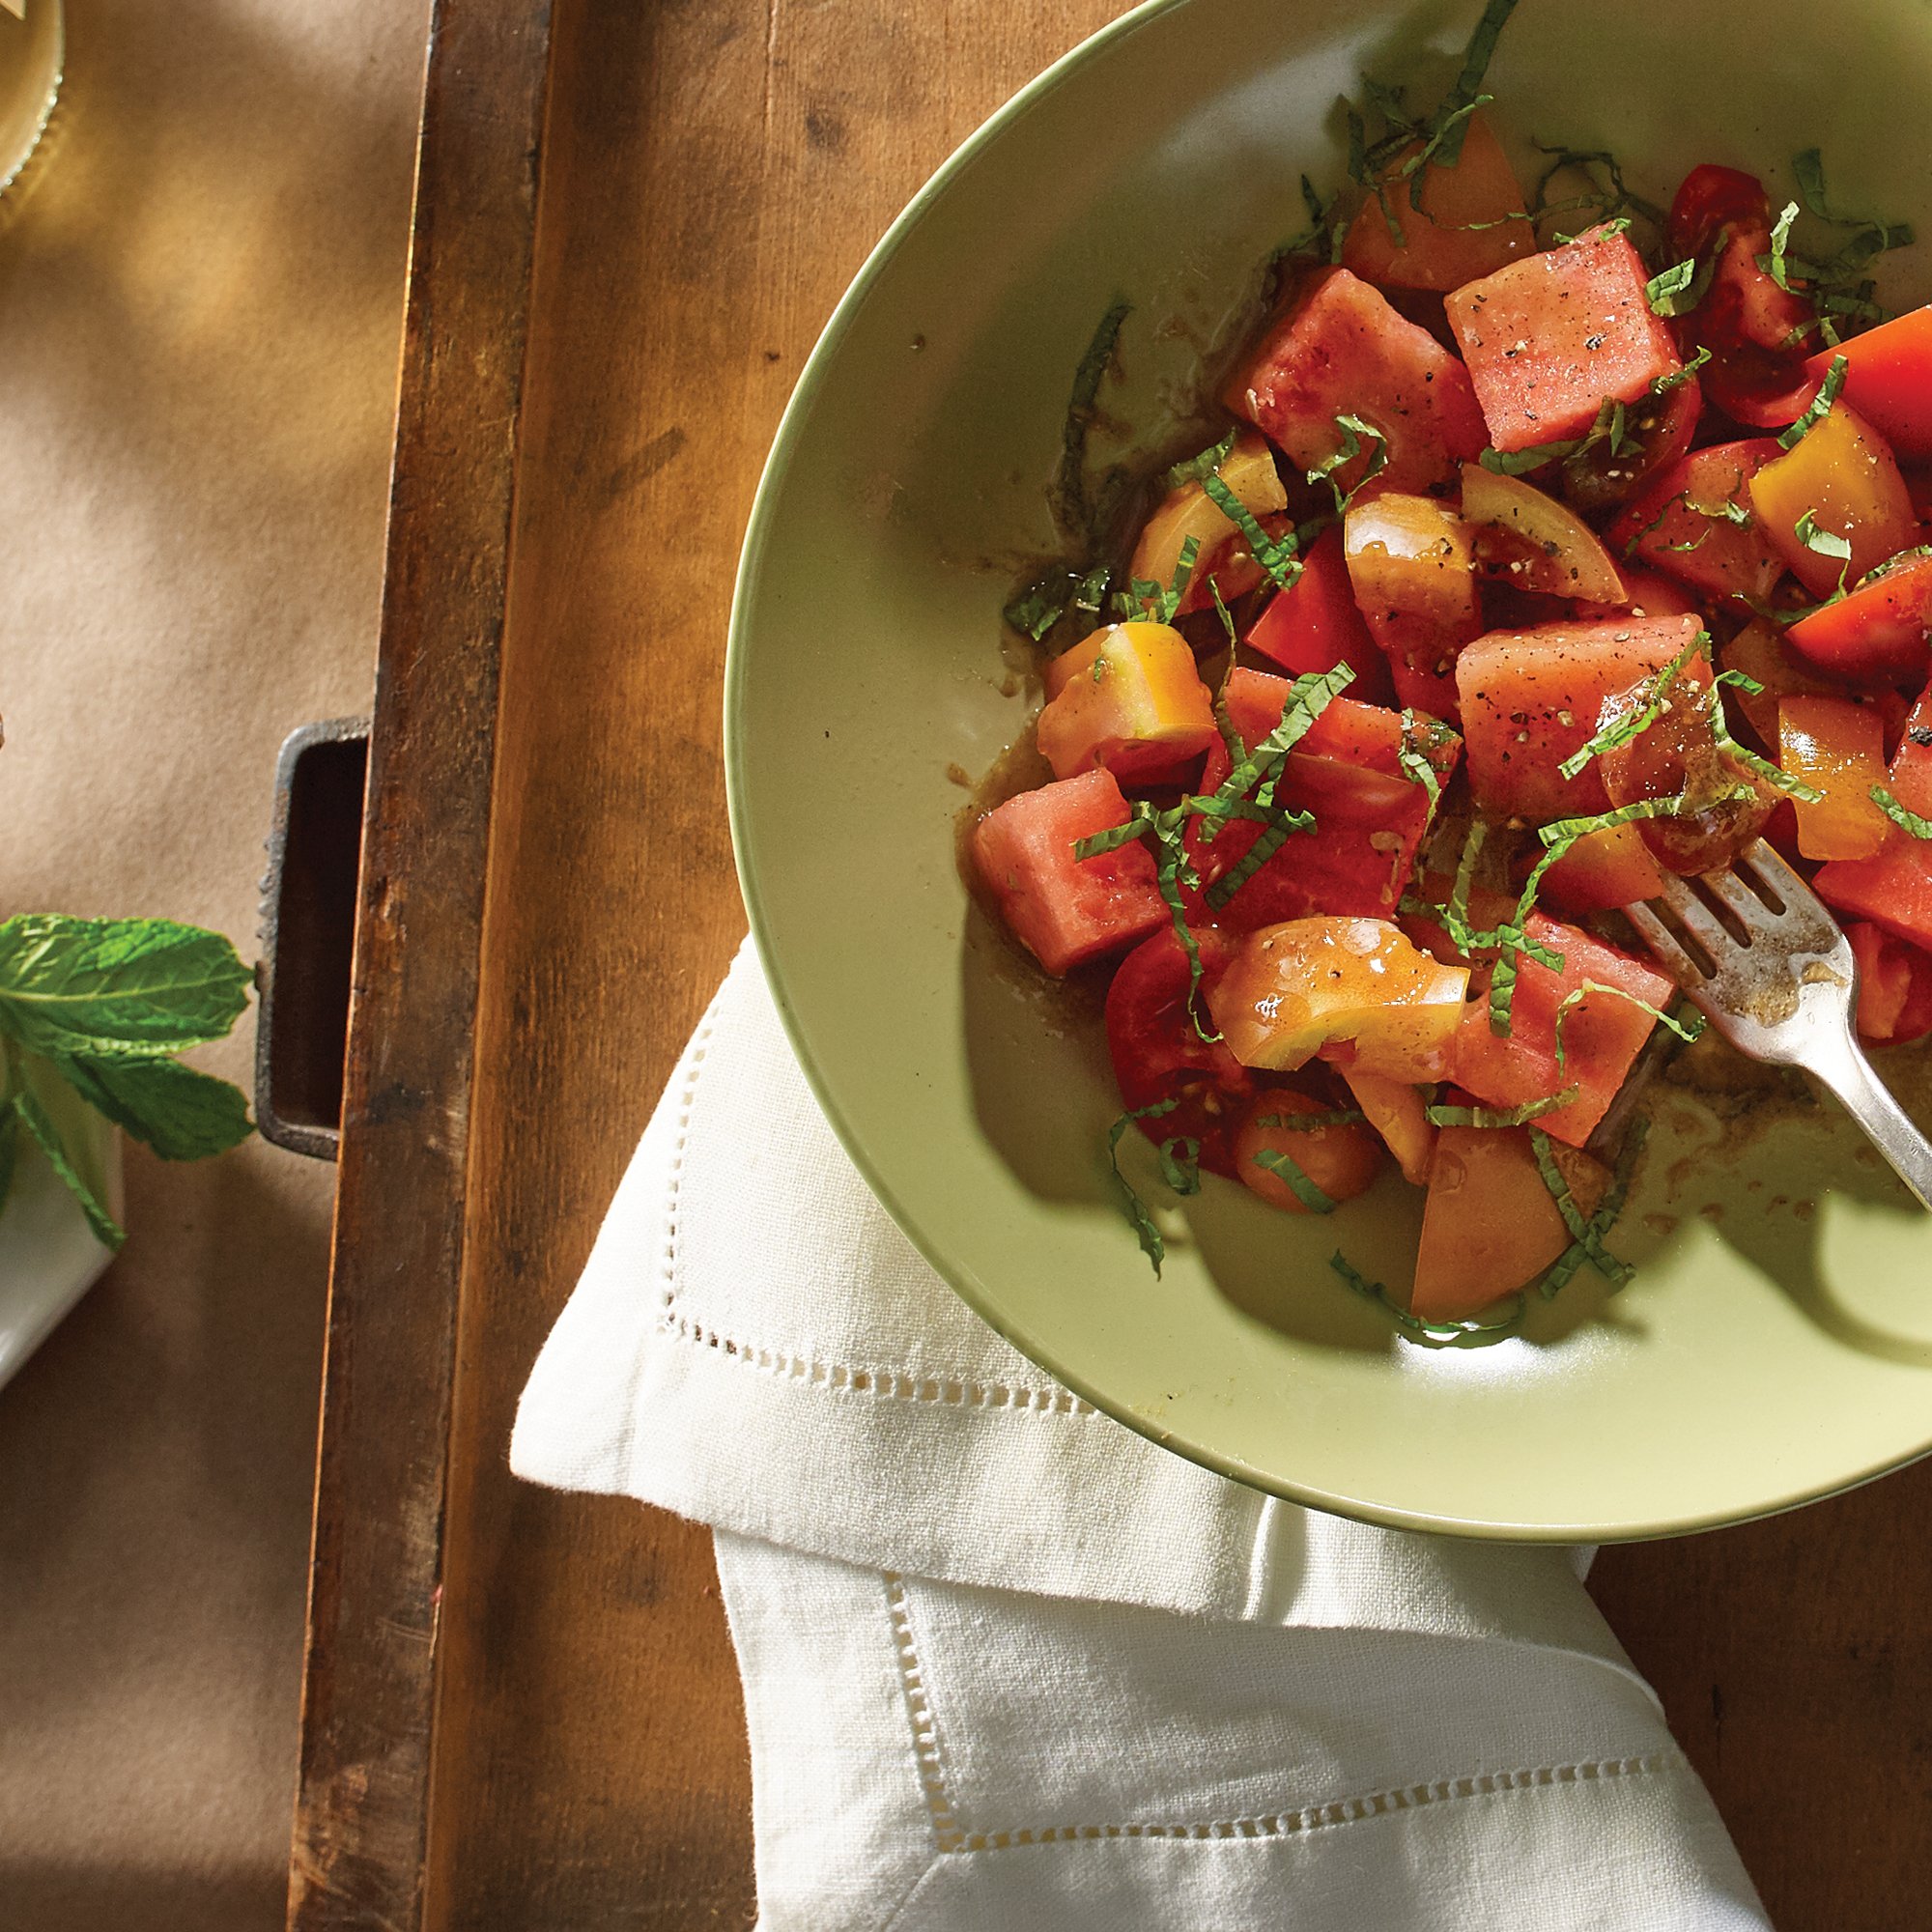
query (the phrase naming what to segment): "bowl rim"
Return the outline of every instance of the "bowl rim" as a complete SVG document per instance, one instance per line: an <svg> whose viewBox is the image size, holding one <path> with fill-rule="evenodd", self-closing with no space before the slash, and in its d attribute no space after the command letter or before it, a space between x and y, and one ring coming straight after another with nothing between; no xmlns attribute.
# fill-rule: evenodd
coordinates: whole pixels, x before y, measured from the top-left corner
<svg viewBox="0 0 1932 1932"><path fill-rule="evenodd" d="M1015 92L954 149L912 196L867 256L826 321L782 412L756 487L734 579L724 671L724 766L733 861L754 946L788 1041L836 1138L890 1218L934 1272L990 1326L1079 1398L1150 1441L1211 1472L1266 1495L1374 1526L1479 1541L1545 1545L1659 1540L1758 1521L1858 1489L1932 1455L1932 1442L1741 1511L1719 1508L1661 1519L1565 1522L1478 1521L1350 1496L1264 1470L1182 1433L1160 1427L1113 1400L996 1307L975 1272L945 1257L900 1200L850 1126L805 1037L754 869L750 863L744 743L737 723L748 686L749 605L776 522L776 505L801 433L861 309L913 231L979 156L1097 54L1196 0L1144 0L1078 43Z"/></svg>

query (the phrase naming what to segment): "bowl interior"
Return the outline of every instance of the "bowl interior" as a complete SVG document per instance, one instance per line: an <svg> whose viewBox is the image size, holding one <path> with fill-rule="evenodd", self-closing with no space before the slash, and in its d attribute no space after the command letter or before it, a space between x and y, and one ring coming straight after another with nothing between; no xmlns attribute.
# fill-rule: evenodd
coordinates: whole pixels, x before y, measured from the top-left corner
<svg viewBox="0 0 1932 1932"><path fill-rule="evenodd" d="M733 827L752 920L785 1019L832 1120L884 1202L929 1259L993 1324L1080 1393L1178 1451L1280 1494L1382 1521L1492 1535L1611 1539L1728 1521L1838 1489L1932 1447L1932 1317L1925 1227L1850 1131L1822 1114L1785 1122L1731 1161L1719 1114L1693 1097L1670 1100L1618 1239L1640 1272L1613 1300L1587 1275L1507 1341L1436 1351L1403 1343L1326 1265L1338 1245L1369 1275L1402 1279L1416 1213L1394 1181L1328 1220L1278 1217L1223 1182L1170 1215L1170 1262L1156 1281L1108 1193L1100 1149L1117 1106L1096 1028L1060 1023L970 907L953 864L954 767L978 777L1025 724L1030 702L1002 664L999 609L1023 567L1056 548L1044 502L1072 371L1098 317L1118 296L1132 299L1108 410L1155 445L1195 411L1199 356L1254 291L1257 262L1305 222L1298 180L1344 182L1336 100L1369 70L1445 85L1476 9L1312 0L1159 0L1120 22L1026 90L923 191L853 288L803 378L757 499L734 611L726 715ZM1774 0L1638 0L1611 11L1574 0L1524 0L1491 72L1497 123L1530 164L1535 140L1614 151L1653 200L1699 159L1747 166L1787 190L1793 151L1822 146L1840 208L1932 221L1932 147L1906 139L1932 83L1932 9L1868 0L1829 13ZM1893 302L1926 299L1932 242L1895 258L1885 290Z"/></svg>

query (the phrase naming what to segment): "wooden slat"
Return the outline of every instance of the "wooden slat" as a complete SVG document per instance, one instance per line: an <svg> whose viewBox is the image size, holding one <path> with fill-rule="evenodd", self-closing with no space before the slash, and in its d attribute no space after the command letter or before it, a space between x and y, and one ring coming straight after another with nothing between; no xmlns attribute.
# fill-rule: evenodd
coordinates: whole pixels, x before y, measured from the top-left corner
<svg viewBox="0 0 1932 1932"><path fill-rule="evenodd" d="M920 181L1009 92L1119 7L1097 0L1017 9L979 0L903 10L884 0L691 0L676 8L597 0L558 11L493 839L444 1622L427 1922L439 1928L743 1928L753 1920L749 1772L740 1701L705 1534L637 1506L552 1495L513 1482L502 1462L517 1392L578 1271L653 1101L743 930L724 812L721 733L723 646L735 556L764 452L804 356L851 273Z"/></svg>
<svg viewBox="0 0 1932 1932"><path fill-rule="evenodd" d="M502 629L549 34L545 0L435 0L422 118L364 838L331 1288L289 1924L302 1932L414 1927L419 1918L447 1444L471 1098L471 1054Z"/></svg>

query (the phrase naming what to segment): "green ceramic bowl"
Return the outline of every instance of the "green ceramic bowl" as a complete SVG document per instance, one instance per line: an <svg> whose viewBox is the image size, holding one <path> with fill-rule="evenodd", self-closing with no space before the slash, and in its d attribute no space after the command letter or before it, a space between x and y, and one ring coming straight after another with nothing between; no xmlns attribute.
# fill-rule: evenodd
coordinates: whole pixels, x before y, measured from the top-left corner
<svg viewBox="0 0 1932 1932"><path fill-rule="evenodd" d="M905 1233L984 1318L1074 1390L1176 1452L1282 1496L1395 1525L1520 1539L1629 1539L1729 1522L1847 1488L1932 1448L1932 1233L1844 1126L1820 1114L1784 1122L1731 1160L1718 1111L1690 1097L1667 1104L1618 1242L1641 1272L1613 1299L1588 1275L1496 1345L1432 1350L1404 1341L1326 1265L1338 1244L1371 1275L1403 1282L1418 1218L1411 1194L1392 1180L1328 1221L1276 1216L1222 1181L1171 1215L1171 1260L1157 1282L1107 1193L1099 1147L1118 1107L1095 1027L1059 1024L970 906L953 866L954 767L979 775L1025 725L1029 700L1004 681L999 611L1022 558L1054 549L1044 504L1072 367L1108 302L1131 295L1116 409L1155 443L1188 409L1196 351L1252 288L1256 261L1303 222L1298 177L1342 181L1334 104L1365 66L1444 83L1476 10L1336 0L1153 0L1066 57L993 118L911 203L842 301L800 382L755 503L737 589L727 680L728 783L738 860L757 943L803 1063L845 1145ZM1655 198L1699 159L1746 165L1785 186L1792 151L1822 144L1840 205L1932 218L1932 145L1914 135L1932 89L1932 7L1853 0L1833 11L1777 0L1523 1L1491 75L1508 135L1616 150ZM1903 256L1888 295L1922 301L1932 243Z"/></svg>

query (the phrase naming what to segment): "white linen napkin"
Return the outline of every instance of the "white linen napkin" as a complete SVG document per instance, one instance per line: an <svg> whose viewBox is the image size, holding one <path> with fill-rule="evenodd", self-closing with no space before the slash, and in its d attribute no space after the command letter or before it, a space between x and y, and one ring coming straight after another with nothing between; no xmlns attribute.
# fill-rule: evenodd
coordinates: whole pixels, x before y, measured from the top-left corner
<svg viewBox="0 0 1932 1932"><path fill-rule="evenodd" d="M511 1451L518 1473L552 1486L627 1494L712 1524L748 1701L761 1926L789 1928L1213 1928L1727 1927L1767 1924L1709 1799L1578 1580L1575 1552L1380 1531L1288 1505L1197 1467L1127 1430L1060 1387L980 1321L927 1267L871 1197L810 1094L749 947L741 953L660 1102L584 1272L526 1388Z"/></svg>

